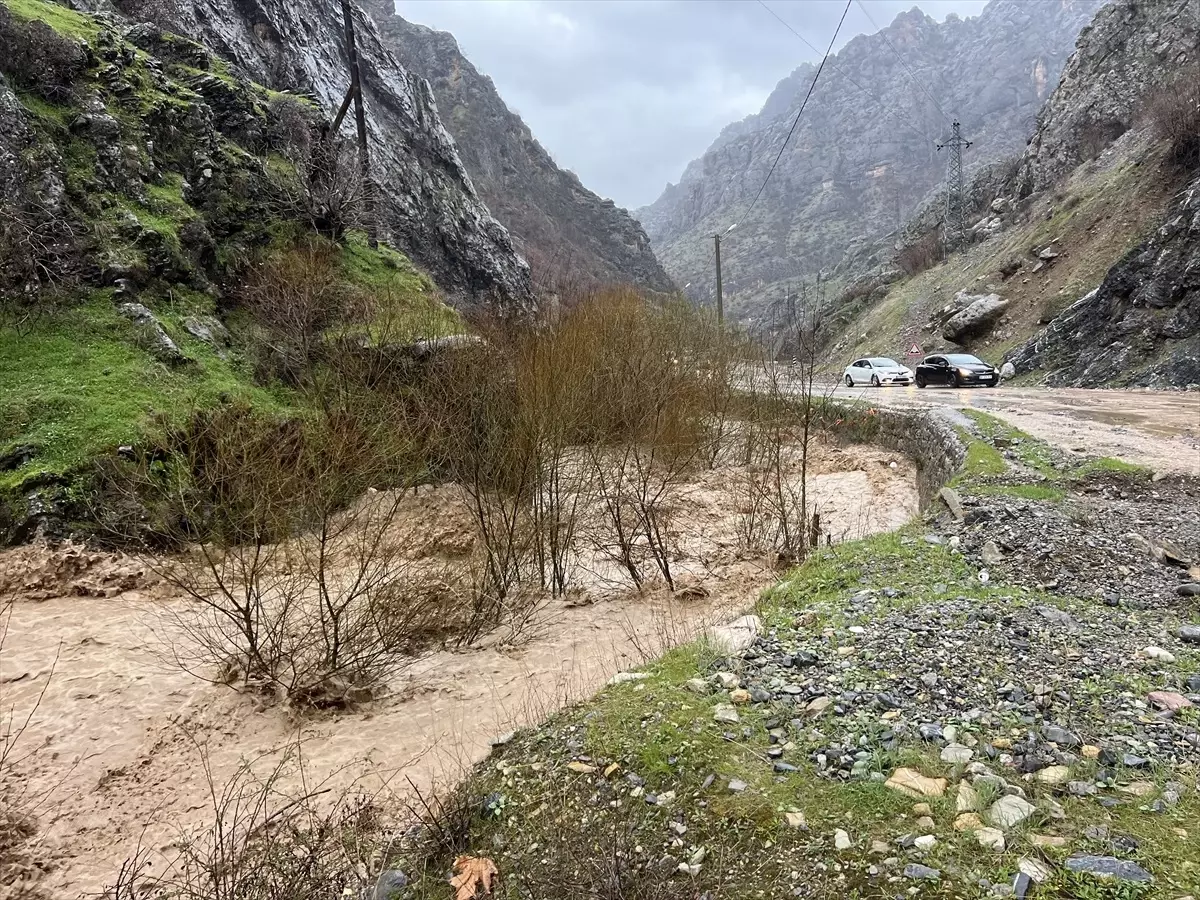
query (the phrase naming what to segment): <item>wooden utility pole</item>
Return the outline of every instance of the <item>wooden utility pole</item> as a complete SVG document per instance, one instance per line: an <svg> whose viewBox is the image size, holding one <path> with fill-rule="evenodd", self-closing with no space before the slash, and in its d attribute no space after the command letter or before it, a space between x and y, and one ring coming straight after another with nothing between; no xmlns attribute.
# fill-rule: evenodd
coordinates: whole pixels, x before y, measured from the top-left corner
<svg viewBox="0 0 1200 900"><path fill-rule="evenodd" d="M372 248L378 247L378 233L375 215L374 192L371 174L364 105L362 93L359 59L357 49L351 0L341 0L347 52L351 83L348 93L336 118L332 130L335 136L352 98L354 103L365 218L369 243Z"/></svg>
<svg viewBox="0 0 1200 900"><path fill-rule="evenodd" d="M721 239L719 233L714 236L716 275L716 295L718 322L719 325L723 324L723 293L721 259Z"/></svg>

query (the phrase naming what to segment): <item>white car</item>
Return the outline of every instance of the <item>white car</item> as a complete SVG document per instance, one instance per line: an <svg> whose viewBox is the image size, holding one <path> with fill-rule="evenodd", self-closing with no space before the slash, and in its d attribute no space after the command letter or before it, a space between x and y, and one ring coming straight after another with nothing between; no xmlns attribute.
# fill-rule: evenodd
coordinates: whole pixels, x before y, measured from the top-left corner
<svg viewBox="0 0 1200 900"><path fill-rule="evenodd" d="M852 387L861 384L870 384L877 387L884 385L907 385L913 383L914 375L912 370L889 358L859 358L844 370L844 381L847 386Z"/></svg>

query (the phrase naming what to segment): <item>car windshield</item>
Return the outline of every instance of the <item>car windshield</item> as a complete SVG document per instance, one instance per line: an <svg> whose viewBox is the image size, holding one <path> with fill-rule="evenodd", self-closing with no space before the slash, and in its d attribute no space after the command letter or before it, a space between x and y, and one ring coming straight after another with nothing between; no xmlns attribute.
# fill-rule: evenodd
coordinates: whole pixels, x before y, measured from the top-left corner
<svg viewBox="0 0 1200 900"><path fill-rule="evenodd" d="M948 362L952 365L985 365L982 361L972 355L962 354L953 354L945 357Z"/></svg>
<svg viewBox="0 0 1200 900"><path fill-rule="evenodd" d="M899 363L892 359L888 358L871 358L867 361L874 367L885 368L899 368Z"/></svg>

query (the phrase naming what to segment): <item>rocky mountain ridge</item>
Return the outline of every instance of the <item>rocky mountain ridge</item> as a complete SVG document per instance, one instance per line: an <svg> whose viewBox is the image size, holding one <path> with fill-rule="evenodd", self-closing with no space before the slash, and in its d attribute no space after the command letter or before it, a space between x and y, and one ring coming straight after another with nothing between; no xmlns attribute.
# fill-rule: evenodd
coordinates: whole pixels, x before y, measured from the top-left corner
<svg viewBox="0 0 1200 900"><path fill-rule="evenodd" d="M559 168L520 117L507 108L490 78L480 73L462 53L452 35L409 22L396 14L393 0L363 0L363 6L376 21L383 42L410 70L430 81L441 115L475 187L493 214L509 229L519 249L537 268L566 270L571 277L593 283L626 282L657 292L673 292L674 285L657 261L642 226L624 210L588 190L573 173Z"/></svg>
<svg viewBox="0 0 1200 900"><path fill-rule="evenodd" d="M1046 189L1078 165L1092 159L1142 119L1142 107L1151 91L1166 86L1186 64L1196 61L1200 35L1200 0L1111 0L1080 35L1075 50L1064 69L1058 85L1039 114L1035 130L1021 158L1014 191L1019 196Z"/></svg>
<svg viewBox="0 0 1200 900"><path fill-rule="evenodd" d="M950 115L962 122L964 134L975 143L964 160L969 167L1020 152L1040 107L1055 85L1077 35L1102 3L1098 0L1030 4L1007 0L993 0L978 17L964 20L952 15L939 24L915 8L900 15L879 34L856 37L831 59L805 115L755 211L723 244L727 305L741 319L759 315L785 284L837 266L844 254L884 242L944 176L945 157L935 146L947 136ZM813 67L805 64L781 82L758 114L726 128L704 156L690 164L677 185L670 185L653 205L637 211L669 273L680 283L693 283L694 299L706 301L711 298L711 235L739 221L762 182L812 76Z"/></svg>
<svg viewBox="0 0 1200 900"><path fill-rule="evenodd" d="M442 288L467 305L493 299L508 304L529 305L531 298L529 271L506 230L492 216L476 192L451 137L443 125L427 81L404 67L382 40L372 21L355 6L370 150L379 194L379 221L393 243L433 274ZM270 89L306 96L331 120L341 103L349 83L341 13L337 5L310 0L252 0L195 0L166 4L150 0L74 0L74 6L88 11L115 14L130 22L148 21L198 42L246 77Z"/></svg>
<svg viewBox="0 0 1200 900"><path fill-rule="evenodd" d="M1018 372L1038 371L1052 384L1083 386L1133 384L1154 387L1200 386L1200 178L1196 177L1200 154L1200 93L1193 74L1200 55L1200 4L1194 0L1118 0L1103 10L1083 33L1058 88L1046 104L1015 180L1017 194L1046 189L1075 165L1085 164L1128 130L1143 124L1155 136L1167 162L1149 176L1180 185L1158 228L1112 265L1098 287L1079 298L1038 333L1006 356ZM1144 111L1156 92L1176 98L1178 106L1165 105L1157 113ZM1173 118L1173 123L1154 122L1154 116Z"/></svg>

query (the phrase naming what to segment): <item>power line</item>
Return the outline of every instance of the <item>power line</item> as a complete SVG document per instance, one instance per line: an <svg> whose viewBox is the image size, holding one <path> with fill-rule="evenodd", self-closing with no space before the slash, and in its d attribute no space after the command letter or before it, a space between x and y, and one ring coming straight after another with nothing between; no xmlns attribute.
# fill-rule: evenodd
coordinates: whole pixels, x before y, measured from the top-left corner
<svg viewBox="0 0 1200 900"><path fill-rule="evenodd" d="M794 35L813 51L819 53L819 49L762 0L756 0L760 5ZM908 120L902 117L896 112L877 102L877 107L887 116L891 116L899 123L909 128L923 141L927 140L928 136ZM875 100L875 95L847 72L831 60L830 64L832 68L845 78L871 100Z"/></svg>
<svg viewBox="0 0 1200 900"><path fill-rule="evenodd" d="M861 0L855 0L861 10L890 48L905 69L913 83L917 87L926 95L938 110L947 123L951 123L951 117L947 115L939 103L920 81L904 59L899 53L888 37L885 31L874 21Z"/></svg>
<svg viewBox="0 0 1200 900"><path fill-rule="evenodd" d="M797 127L808 102L812 95L825 64L832 50L850 7L852 0L847 0L844 10L824 56L814 76L811 84L794 121L773 163L749 208L743 216L729 230L740 225L753 210L777 166L781 157Z"/></svg>

